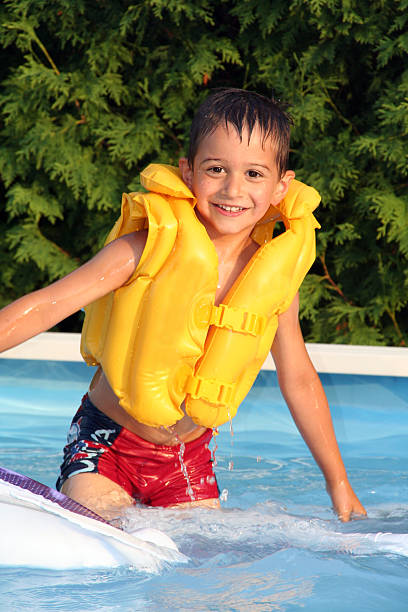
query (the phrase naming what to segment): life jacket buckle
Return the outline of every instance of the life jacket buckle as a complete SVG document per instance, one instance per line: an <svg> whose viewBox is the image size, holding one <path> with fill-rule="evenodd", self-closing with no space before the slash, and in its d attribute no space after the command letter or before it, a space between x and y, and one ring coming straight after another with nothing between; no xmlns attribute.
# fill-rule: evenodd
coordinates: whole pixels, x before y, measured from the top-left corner
<svg viewBox="0 0 408 612"><path fill-rule="evenodd" d="M254 336L258 336L263 334L267 324L267 318L263 315L238 307L232 307L225 304L221 304L218 306L214 306L212 312L210 323L211 324L217 327L224 327L233 331L241 333L245 333Z"/></svg>
<svg viewBox="0 0 408 612"><path fill-rule="evenodd" d="M222 405L232 405L236 383L227 383L214 379L201 378L200 376L192 375L187 384L186 391L191 397L193 399L200 399L205 400L213 404Z"/></svg>

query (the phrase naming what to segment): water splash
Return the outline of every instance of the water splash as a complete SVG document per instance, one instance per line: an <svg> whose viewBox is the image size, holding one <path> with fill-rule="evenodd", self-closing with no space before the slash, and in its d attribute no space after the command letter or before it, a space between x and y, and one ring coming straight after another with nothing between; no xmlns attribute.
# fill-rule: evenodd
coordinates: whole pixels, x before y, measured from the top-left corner
<svg viewBox="0 0 408 612"><path fill-rule="evenodd" d="M282 505L272 502L265 502L246 510L236 509L209 510L203 508L171 510L146 509L142 510L142 516L134 516L136 529L141 524L158 528L174 539L182 552L191 558L196 565L208 564L223 565L223 559L228 558L228 564L264 558L289 548L305 550L314 553L324 553L331 552L356 556L384 554L395 554L408 557L408 533L402 533L407 531L408 523L408 508L405 515L404 526L398 525L399 533L388 533L390 526L384 519L355 521L347 524L342 524L335 518L329 520L308 516L300 516L289 513ZM221 492L221 497L229 495L226 490Z"/></svg>

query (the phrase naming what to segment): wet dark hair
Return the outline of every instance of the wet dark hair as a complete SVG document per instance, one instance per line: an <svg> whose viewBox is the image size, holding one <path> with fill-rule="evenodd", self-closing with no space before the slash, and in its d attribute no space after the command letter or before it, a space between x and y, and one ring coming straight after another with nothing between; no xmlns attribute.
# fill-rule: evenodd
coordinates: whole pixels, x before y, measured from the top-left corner
<svg viewBox="0 0 408 612"><path fill-rule="evenodd" d="M290 128L293 123L291 116L287 111L287 106L273 97L269 98L252 91L232 88L221 88L215 90L199 107L193 119L190 131L190 141L188 155L188 161L191 168L193 168L194 160L201 141L207 136L212 133L220 126L228 127L231 123L237 131L242 142L242 130L247 127L250 139L254 126L259 125L262 133L262 147L267 139L271 138L276 145L276 159L279 175L282 176L287 169L289 153L290 133Z"/></svg>

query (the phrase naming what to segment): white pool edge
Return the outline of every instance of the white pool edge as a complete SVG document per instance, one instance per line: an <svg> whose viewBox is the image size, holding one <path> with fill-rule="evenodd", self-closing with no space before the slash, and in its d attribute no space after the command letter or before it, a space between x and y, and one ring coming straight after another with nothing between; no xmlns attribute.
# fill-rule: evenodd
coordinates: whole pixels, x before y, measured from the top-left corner
<svg viewBox="0 0 408 612"><path fill-rule="evenodd" d="M318 372L323 373L358 374L386 376L408 377L408 348L364 346L329 344L313 344L307 343L307 349L311 359ZM19 346L0 354L0 358L11 359L30 359L60 361L82 361L80 350L80 333L65 333L45 332ZM269 355L262 369L271 370L275 369L272 357Z"/></svg>

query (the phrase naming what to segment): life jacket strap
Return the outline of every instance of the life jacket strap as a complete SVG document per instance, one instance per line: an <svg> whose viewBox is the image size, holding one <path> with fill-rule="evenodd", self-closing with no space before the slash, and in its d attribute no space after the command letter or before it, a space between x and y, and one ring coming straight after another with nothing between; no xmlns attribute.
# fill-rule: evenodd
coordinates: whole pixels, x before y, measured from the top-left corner
<svg viewBox="0 0 408 612"><path fill-rule="evenodd" d="M233 402L236 383L227 383L213 379L207 379L196 375L192 375L187 382L186 391L193 399L201 399L217 405L231 405Z"/></svg>
<svg viewBox="0 0 408 612"><path fill-rule="evenodd" d="M232 307L225 304L221 304L218 306L213 306L211 315L210 324L219 327L227 328L233 331L248 334L254 336L259 336L263 334L267 324L267 317L263 315L238 307Z"/></svg>

